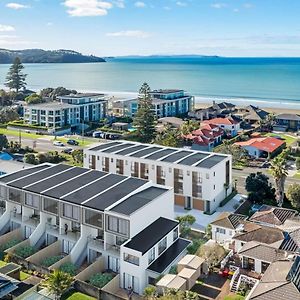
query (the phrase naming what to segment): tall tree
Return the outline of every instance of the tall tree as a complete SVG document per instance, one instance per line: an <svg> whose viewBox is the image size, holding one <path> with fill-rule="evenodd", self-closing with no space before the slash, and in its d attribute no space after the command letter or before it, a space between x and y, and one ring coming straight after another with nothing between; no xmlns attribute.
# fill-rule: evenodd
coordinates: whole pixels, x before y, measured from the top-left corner
<svg viewBox="0 0 300 300"><path fill-rule="evenodd" d="M188 120L184 122L181 127L180 130L182 134L183 135L187 135L200 128L200 122L193 120Z"/></svg>
<svg viewBox="0 0 300 300"><path fill-rule="evenodd" d="M180 131L177 129L172 128L172 126L168 124L167 124L163 127L162 131L158 133L155 139L155 143L161 145L171 147L178 147L182 146L182 139Z"/></svg>
<svg viewBox="0 0 300 300"><path fill-rule="evenodd" d="M232 160L233 164L234 164L246 158L247 158L247 153L243 148L233 144L228 140L223 140L223 143L215 148L214 151L215 152L219 153L228 154L232 155Z"/></svg>
<svg viewBox="0 0 300 300"><path fill-rule="evenodd" d="M47 290L50 294L54 295L55 299L60 299L63 293L66 292L73 282L73 280L72 276L67 273L65 273L60 270L54 270L54 272L49 275L42 283L42 284Z"/></svg>
<svg viewBox="0 0 300 300"><path fill-rule="evenodd" d="M24 67L19 57L16 57L8 72L6 79L5 86L6 86L11 90L15 90L17 94L20 90L25 88L26 86L26 81L25 81L27 74L24 74L23 71Z"/></svg>
<svg viewBox="0 0 300 300"><path fill-rule="evenodd" d="M300 184L292 183L294 184L289 185L287 192L287 197L289 201L290 201L293 206L294 207L299 210L300 208Z"/></svg>
<svg viewBox="0 0 300 300"><path fill-rule="evenodd" d="M155 115L153 109L151 96L150 94L151 90L148 84L144 83L139 91L138 102L138 110L134 118L133 122L136 129L137 136L138 136L141 142L149 143L154 139L155 135Z"/></svg>
<svg viewBox="0 0 300 300"><path fill-rule="evenodd" d="M276 190L276 198L277 204L280 208L283 204L284 196L284 187L286 178L288 174L287 167L287 162L284 156L282 155L278 155L280 156L275 157L271 162L270 170L275 182Z"/></svg>

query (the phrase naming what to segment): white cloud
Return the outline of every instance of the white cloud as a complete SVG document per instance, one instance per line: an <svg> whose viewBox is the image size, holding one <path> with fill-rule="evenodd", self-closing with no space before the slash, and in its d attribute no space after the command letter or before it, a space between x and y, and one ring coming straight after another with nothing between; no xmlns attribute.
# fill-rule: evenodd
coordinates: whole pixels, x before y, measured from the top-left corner
<svg viewBox="0 0 300 300"><path fill-rule="evenodd" d="M139 30L125 30L127 31L123 31L107 33L106 36L113 37L125 37L142 38L147 38L151 36L150 33Z"/></svg>
<svg viewBox="0 0 300 300"><path fill-rule="evenodd" d="M63 2L63 5L67 7L68 9L67 11L70 16L77 17L96 16L100 16L107 15L108 11L108 10L112 8L112 4L111 3L106 1L90 0L67 0Z"/></svg>
<svg viewBox="0 0 300 300"><path fill-rule="evenodd" d="M213 3L211 6L212 8L219 9L227 7L228 6L224 3Z"/></svg>
<svg viewBox="0 0 300 300"><path fill-rule="evenodd" d="M29 46L35 44L37 44L37 42L28 41L20 39L20 37L15 35L0 35L0 47L7 47L5 46L14 47L25 46L25 45Z"/></svg>
<svg viewBox="0 0 300 300"><path fill-rule="evenodd" d="M53 23L51 22L47 22L46 25L49 26L53 26Z"/></svg>
<svg viewBox="0 0 300 300"><path fill-rule="evenodd" d="M125 5L124 0L116 0L118 1L114 1L114 5L119 8L125 8Z"/></svg>
<svg viewBox="0 0 300 300"><path fill-rule="evenodd" d="M135 7L139 8L143 8L147 6L146 5L145 3L141 1L137 1L136 3L135 1L135 5L134 3Z"/></svg>
<svg viewBox="0 0 300 300"><path fill-rule="evenodd" d="M187 3L179 1L178 2L177 0L176 5L183 7L186 7L187 5Z"/></svg>
<svg viewBox="0 0 300 300"><path fill-rule="evenodd" d="M0 32L10 32L15 31L15 28L14 27L10 25L6 25L0 24Z"/></svg>
<svg viewBox="0 0 300 300"><path fill-rule="evenodd" d="M6 7L9 8L17 10L22 9L29 8L29 6L27 5L22 4L18 3L10 2L12 3L8 3L7 2Z"/></svg>
<svg viewBox="0 0 300 300"><path fill-rule="evenodd" d="M163 9L166 10L170 10L172 9L168 6L164 6Z"/></svg>

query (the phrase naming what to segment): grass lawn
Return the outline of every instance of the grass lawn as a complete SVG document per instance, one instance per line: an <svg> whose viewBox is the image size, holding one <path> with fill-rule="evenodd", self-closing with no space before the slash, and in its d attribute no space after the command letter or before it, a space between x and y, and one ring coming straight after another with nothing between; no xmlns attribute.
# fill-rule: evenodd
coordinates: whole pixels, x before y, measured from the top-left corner
<svg viewBox="0 0 300 300"><path fill-rule="evenodd" d="M227 295L229 296L225 296L224 299L225 300L244 300L245 298L244 296L238 295Z"/></svg>
<svg viewBox="0 0 300 300"><path fill-rule="evenodd" d="M293 177L297 179L300 179L300 172L298 171Z"/></svg>
<svg viewBox="0 0 300 300"><path fill-rule="evenodd" d="M296 137L293 137L287 134L281 133L275 134L277 133L266 133L265 136L269 136L274 137L279 136L283 138L285 140L287 147L292 145L297 139Z"/></svg>
<svg viewBox="0 0 300 300"><path fill-rule="evenodd" d="M6 265L7 263L1 260L0 261L0 267L2 267Z"/></svg>
<svg viewBox="0 0 300 300"><path fill-rule="evenodd" d="M23 281L29 278L30 277L32 276L22 271L20 273L20 280Z"/></svg>
<svg viewBox="0 0 300 300"><path fill-rule="evenodd" d="M89 296L79 292L74 291L70 291L72 292L67 293L61 297L61 300L95 300L95 298Z"/></svg>

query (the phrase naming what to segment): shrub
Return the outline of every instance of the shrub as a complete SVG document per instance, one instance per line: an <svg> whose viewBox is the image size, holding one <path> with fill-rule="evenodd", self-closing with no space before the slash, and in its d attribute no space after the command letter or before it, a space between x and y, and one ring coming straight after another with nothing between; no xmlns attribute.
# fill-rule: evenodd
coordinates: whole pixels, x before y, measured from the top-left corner
<svg viewBox="0 0 300 300"><path fill-rule="evenodd" d="M177 273L177 265L174 265L170 268L169 273L170 274L172 274L176 275Z"/></svg>
<svg viewBox="0 0 300 300"><path fill-rule="evenodd" d="M2 246L0 248L1 251L4 251L16 245L22 241L18 239L13 239L7 242Z"/></svg>
<svg viewBox="0 0 300 300"><path fill-rule="evenodd" d="M66 273L70 274L71 276L75 276L76 274L76 270L77 270L76 266L72 263L68 262L69 263L65 263L61 265L59 269L63 272Z"/></svg>
<svg viewBox="0 0 300 300"><path fill-rule="evenodd" d="M114 276L112 275L114 274L106 273L97 273L93 275L92 275L89 280L90 284L91 284L99 288L103 288L109 281L111 281Z"/></svg>
<svg viewBox="0 0 300 300"><path fill-rule="evenodd" d="M296 160L296 166L297 170L300 170L300 157L297 157Z"/></svg>
<svg viewBox="0 0 300 300"><path fill-rule="evenodd" d="M199 239L195 240L194 241L193 239L192 244L190 244L187 248L188 253L191 254L195 254L198 250L201 245L204 244L204 241Z"/></svg>
<svg viewBox="0 0 300 300"><path fill-rule="evenodd" d="M41 265L45 267L48 267L54 264L59 261L59 260L63 258L63 256L50 256L52 257L48 257L42 260Z"/></svg>
<svg viewBox="0 0 300 300"><path fill-rule="evenodd" d="M27 246L20 246L15 249L15 254L20 257L25 258L26 258L34 254L37 251L34 249L35 248L29 245L25 245Z"/></svg>

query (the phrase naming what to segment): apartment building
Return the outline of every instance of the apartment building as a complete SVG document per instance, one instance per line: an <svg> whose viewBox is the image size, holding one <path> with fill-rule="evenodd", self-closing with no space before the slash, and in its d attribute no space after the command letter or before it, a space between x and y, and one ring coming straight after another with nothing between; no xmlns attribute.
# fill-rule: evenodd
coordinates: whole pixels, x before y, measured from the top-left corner
<svg viewBox="0 0 300 300"><path fill-rule="evenodd" d="M43 103L28 105L24 107L24 120L29 124L34 125L38 125L49 128L59 128L68 126L71 127L75 127L84 122L97 122L106 116L107 106L107 102L104 94L99 94L87 93L85 94L80 93L72 95L58 97L58 101L54 102Z"/></svg>
<svg viewBox="0 0 300 300"><path fill-rule="evenodd" d="M108 172L130 176L152 181L159 184L173 187L175 204L185 207L187 209L196 209L201 211L210 213L214 212L224 198L230 194L232 190L231 156L228 155L174 148L150 144L145 144L123 141L114 141L84 150L84 166L90 168Z"/></svg>
<svg viewBox="0 0 300 300"><path fill-rule="evenodd" d="M185 254L189 241L179 238L179 223L173 220L173 194L171 188L161 186L145 180L60 164L59 165L43 164L0 177L0 193L1 203L4 209L0 218L0 235L16 229L21 229L23 240L28 239L31 245L37 249L59 241L61 245L61 252L69 258L72 263L79 267L83 263L91 263L100 258L104 258L106 269L120 274L120 286L124 288L132 287L135 293L141 294L146 286L162 273L165 272ZM164 266L158 270L155 265ZM156 214L158 205L161 211Z"/></svg>

